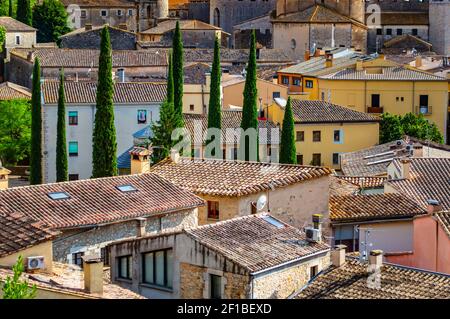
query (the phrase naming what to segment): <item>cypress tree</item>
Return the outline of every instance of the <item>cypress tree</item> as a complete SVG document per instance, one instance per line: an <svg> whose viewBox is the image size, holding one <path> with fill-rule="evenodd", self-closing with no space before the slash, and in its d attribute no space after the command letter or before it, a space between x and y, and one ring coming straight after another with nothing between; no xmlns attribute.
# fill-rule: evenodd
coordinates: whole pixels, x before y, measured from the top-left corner
<svg viewBox="0 0 450 319"><path fill-rule="evenodd" d="M167 102L174 104L174 84L173 71L172 52L170 52L169 57L168 73L167 88Z"/></svg>
<svg viewBox="0 0 450 319"><path fill-rule="evenodd" d="M98 82L97 89L96 106L95 123L93 135L93 178L113 176L118 175L117 162L117 149L116 134L114 120L114 109L113 102L114 86L112 76L112 54L110 38L108 27L106 25L101 32L101 46L99 59Z"/></svg>
<svg viewBox="0 0 450 319"><path fill-rule="evenodd" d="M281 136L280 155L279 161L283 164L297 164L296 155L296 149L294 127L295 127L294 120L291 103L291 98L289 97L286 105L283 123Z"/></svg>
<svg viewBox="0 0 450 319"><path fill-rule="evenodd" d="M219 40L216 36L215 40L214 51L214 56L211 74L210 95L208 115L208 129L215 128L221 130L221 76L220 53L220 47ZM217 148L212 153L213 157L219 156ZM213 139L208 139L207 145L213 141Z"/></svg>
<svg viewBox="0 0 450 319"><path fill-rule="evenodd" d="M180 123L183 123L183 86L184 82L183 65L183 48L182 37L180 29L179 23L177 20L175 30L173 38L173 54L172 58L173 68L174 92L174 107L175 113L180 117Z"/></svg>
<svg viewBox="0 0 450 319"><path fill-rule="evenodd" d="M41 88L40 63L38 58L36 57L34 65L32 83L32 101L31 99L32 107L31 140L30 167L30 184L33 185L42 184L43 180L42 167L42 116L41 93Z"/></svg>
<svg viewBox="0 0 450 319"><path fill-rule="evenodd" d="M12 17L14 16L13 4L12 0L9 0L9 16Z"/></svg>
<svg viewBox="0 0 450 319"><path fill-rule="evenodd" d="M32 12L31 7L30 0L18 0L17 9L17 14L16 12L17 17L16 19L30 26L32 26Z"/></svg>
<svg viewBox="0 0 450 319"><path fill-rule="evenodd" d="M58 99L57 130L56 158L56 182L63 182L68 180L68 167L66 133L66 124L65 119L66 115L65 106L64 76L64 71L62 69L60 77L60 83Z"/></svg>
<svg viewBox="0 0 450 319"><path fill-rule="evenodd" d="M259 154L258 121L257 98L257 81L256 70L257 66L256 61L256 37L254 29L251 35L251 40L248 65L247 68L245 85L243 95L244 95L241 127L244 131L253 127L256 131L257 136L256 145L256 159L259 160ZM250 143L249 139L243 136L240 140L240 153L245 161L250 161L250 152L255 151L250 149Z"/></svg>

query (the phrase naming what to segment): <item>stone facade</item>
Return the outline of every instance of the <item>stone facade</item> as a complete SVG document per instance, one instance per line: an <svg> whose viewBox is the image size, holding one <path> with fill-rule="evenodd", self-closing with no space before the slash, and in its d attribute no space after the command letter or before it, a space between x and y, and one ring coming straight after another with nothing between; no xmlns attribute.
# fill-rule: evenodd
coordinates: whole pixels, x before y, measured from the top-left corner
<svg viewBox="0 0 450 319"><path fill-rule="evenodd" d="M264 47L269 48L273 48L272 41L273 29L269 13L267 15L246 21L240 24L233 27L233 47L237 49L248 49L250 45L251 34L252 30L255 30L256 40L258 44Z"/></svg>
<svg viewBox="0 0 450 319"><path fill-rule="evenodd" d="M100 253L100 249L114 241L137 236L138 224L138 220L129 220L127 221L84 229L64 230L61 236L54 240L53 247L53 260L65 263L72 263L72 254L81 252L90 253ZM192 210L176 212L160 216L147 218L145 228L147 233L154 234L159 232L174 231L182 229L186 227L193 227L198 226L197 209Z"/></svg>
<svg viewBox="0 0 450 319"><path fill-rule="evenodd" d="M450 28L449 24L450 18L450 0L445 0L441 1L435 0L431 0L429 9L430 23L430 41L433 45L433 49L437 54L446 55L446 56L450 55Z"/></svg>
<svg viewBox="0 0 450 319"><path fill-rule="evenodd" d="M84 32L77 33L75 34L71 34L61 37L60 47L70 49L99 49L100 47L101 33L102 29L96 29L94 30L87 30ZM137 38L136 34L115 28L109 28L109 30L111 41L111 45L113 50L135 50Z"/></svg>
<svg viewBox="0 0 450 319"><path fill-rule="evenodd" d="M188 4L188 19L195 20L199 20L209 24L210 20L210 4L209 0L190 0Z"/></svg>

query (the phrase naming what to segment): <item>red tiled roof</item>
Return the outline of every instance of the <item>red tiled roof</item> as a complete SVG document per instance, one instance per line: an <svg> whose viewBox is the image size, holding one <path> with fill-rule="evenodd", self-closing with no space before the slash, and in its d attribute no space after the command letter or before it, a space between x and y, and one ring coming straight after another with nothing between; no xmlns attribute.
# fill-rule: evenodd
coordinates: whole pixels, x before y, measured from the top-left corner
<svg viewBox="0 0 450 319"><path fill-rule="evenodd" d="M31 93L29 89L10 82L5 82L0 84L0 100L22 99L31 99Z"/></svg>
<svg viewBox="0 0 450 319"><path fill-rule="evenodd" d="M387 179L387 177L367 176L335 176L339 179L344 180L358 186L362 188L382 188Z"/></svg>
<svg viewBox="0 0 450 319"><path fill-rule="evenodd" d="M103 224L140 217L153 216L170 213L176 211L194 208L204 204L203 200L189 192L174 185L154 174L143 174L137 175L112 177L24 187L9 189L0 191L0 213L9 215L19 212L26 216L42 222L55 229L72 228L82 226ZM48 194L62 192L70 195L69 199L52 200ZM126 192L121 192L117 187L122 185L132 185L138 191Z"/></svg>

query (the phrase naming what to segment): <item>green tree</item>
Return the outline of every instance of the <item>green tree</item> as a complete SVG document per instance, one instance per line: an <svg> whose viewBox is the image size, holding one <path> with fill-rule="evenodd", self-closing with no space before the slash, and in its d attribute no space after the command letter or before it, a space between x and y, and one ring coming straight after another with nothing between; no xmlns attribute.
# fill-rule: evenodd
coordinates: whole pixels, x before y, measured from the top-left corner
<svg viewBox="0 0 450 319"><path fill-rule="evenodd" d="M9 1L11 0L0 0L0 16L7 16L9 11Z"/></svg>
<svg viewBox="0 0 450 319"><path fill-rule="evenodd" d="M170 51L169 56L168 74L167 76L168 80L167 81L167 100L168 102L173 104L174 102L174 84L173 69L172 54Z"/></svg>
<svg viewBox="0 0 450 319"><path fill-rule="evenodd" d="M297 154L296 150L295 137L295 128L294 119L291 102L291 98L289 97L286 105L283 123L281 136L280 155L279 162L283 164L297 164L296 154Z"/></svg>
<svg viewBox="0 0 450 319"><path fill-rule="evenodd" d="M172 60L173 66L174 92L174 107L175 113L180 117L179 123L183 123L183 86L184 82L183 61L184 58L183 53L183 45L181 32L178 20L177 22L173 38L173 44L172 48L173 52Z"/></svg>
<svg viewBox="0 0 450 319"><path fill-rule="evenodd" d="M45 0L40 4L35 5L33 9L33 26L38 29L37 36L37 42L55 42L59 43L61 36L71 31L67 23L68 15L63 4L58 0Z"/></svg>
<svg viewBox="0 0 450 319"><path fill-rule="evenodd" d="M96 107L95 122L93 136L93 178L115 176L118 174L117 161L117 150L116 133L114 121L114 108L113 101L114 87L112 75L112 54L110 38L108 27L106 25L101 32L101 47L99 59L98 82L97 88Z"/></svg>
<svg viewBox="0 0 450 319"><path fill-rule="evenodd" d="M31 108L29 100L19 99L0 101L0 158L3 163L14 165L23 160L28 160L30 155L31 133Z"/></svg>
<svg viewBox="0 0 450 319"><path fill-rule="evenodd" d="M65 101L64 78L64 72L62 69L60 77L60 82L58 99L57 124L57 131L56 154L56 182L63 182L68 180L68 164L67 153L66 130L66 122L65 120L66 116Z"/></svg>
<svg viewBox="0 0 450 319"><path fill-rule="evenodd" d="M215 40L214 51L214 55L212 69L211 74L210 95L208 117L208 129L217 129L221 130L222 113L221 108L221 75L220 52L220 45L219 40L216 36ZM211 154L213 157L217 157L221 155L217 149L213 149ZM211 138L207 140L206 145L210 144L211 142L215 142L211 135ZM216 147L220 147L219 141L215 141Z"/></svg>
<svg viewBox="0 0 450 319"><path fill-rule="evenodd" d="M6 29L2 26L0 26L0 52L3 52L4 44L4 43L6 39Z"/></svg>
<svg viewBox="0 0 450 319"><path fill-rule="evenodd" d="M244 95L243 104L241 128L245 131L252 128L255 129L257 135L256 142L256 159L259 160L259 154L258 121L257 98L257 78L256 73L257 69L256 58L256 37L254 29L251 34L251 38L249 58L248 65L246 71L246 78L243 97ZM246 161L249 161L251 156L250 152L255 151L250 149L250 139L243 135L240 140L240 157Z"/></svg>
<svg viewBox="0 0 450 319"><path fill-rule="evenodd" d="M17 261L13 268L13 277L7 276L4 285L2 289L3 293L3 299L32 299L36 297L36 290L37 292L36 284L30 287L29 283L25 280L20 280L21 275L24 271L24 266L23 257L19 256Z"/></svg>
<svg viewBox="0 0 450 319"><path fill-rule="evenodd" d="M31 105L32 109L31 122L31 142L30 165L30 185L42 184L43 180L42 171L42 116L41 93L41 72L39 59L36 57L34 65L32 83L32 96Z"/></svg>
<svg viewBox="0 0 450 319"><path fill-rule="evenodd" d="M13 1L11 0L9 0L8 9L8 14L10 17L14 17L14 8Z"/></svg>
<svg viewBox="0 0 450 319"><path fill-rule="evenodd" d="M32 26L32 12L30 0L18 0L17 5L16 19L30 26Z"/></svg>
<svg viewBox="0 0 450 319"><path fill-rule="evenodd" d="M403 131L399 116L388 113L381 114L380 131L380 144L385 143L400 139L401 139L403 135Z"/></svg>

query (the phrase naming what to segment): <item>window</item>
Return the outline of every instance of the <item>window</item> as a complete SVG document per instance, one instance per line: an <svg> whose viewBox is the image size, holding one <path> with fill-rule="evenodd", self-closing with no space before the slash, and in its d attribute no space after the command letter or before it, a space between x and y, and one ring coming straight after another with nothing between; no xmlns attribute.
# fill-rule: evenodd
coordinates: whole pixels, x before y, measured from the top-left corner
<svg viewBox="0 0 450 319"><path fill-rule="evenodd" d="M79 180L79 174L69 174L69 181L72 181Z"/></svg>
<svg viewBox="0 0 450 319"><path fill-rule="evenodd" d="M77 253L73 253L72 256L72 264L80 266L82 269L83 267L83 260L84 252L79 252Z"/></svg>
<svg viewBox="0 0 450 319"><path fill-rule="evenodd" d="M194 111L194 105L192 104L190 104L190 111Z"/></svg>
<svg viewBox="0 0 450 319"><path fill-rule="evenodd" d="M133 10L131 9L128 10L128 15L131 16L133 16Z"/></svg>
<svg viewBox="0 0 450 319"><path fill-rule="evenodd" d="M72 142L69 142L69 156L78 156L78 142L74 141L70 141Z"/></svg>
<svg viewBox="0 0 450 319"><path fill-rule="evenodd" d="M320 142L321 140L321 131L313 131L313 142Z"/></svg>
<svg viewBox="0 0 450 319"><path fill-rule="evenodd" d="M304 131L297 131L296 134L296 141L299 142L303 142L304 140Z"/></svg>
<svg viewBox="0 0 450 319"><path fill-rule="evenodd" d="M428 114L429 112L429 104L428 106L429 100L428 95L420 95L419 99L420 105L420 110L419 110L421 114Z"/></svg>
<svg viewBox="0 0 450 319"><path fill-rule="evenodd" d="M297 164L299 165L303 165L303 155L301 154L297 154Z"/></svg>
<svg viewBox="0 0 450 319"><path fill-rule="evenodd" d="M107 10L101 10L100 13L101 17L106 17L107 15Z"/></svg>
<svg viewBox="0 0 450 319"><path fill-rule="evenodd" d="M403 34L403 30L401 29L397 29L397 35L402 35Z"/></svg>
<svg viewBox="0 0 450 319"><path fill-rule="evenodd" d="M138 110L137 113L137 118L138 124L146 124L147 122L147 110Z"/></svg>
<svg viewBox="0 0 450 319"><path fill-rule="evenodd" d="M293 85L296 86L301 86L301 79L297 77L294 77L293 80Z"/></svg>
<svg viewBox="0 0 450 319"><path fill-rule="evenodd" d="M379 108L380 106L380 95L378 94L372 94L371 97L371 106L374 107Z"/></svg>
<svg viewBox="0 0 450 319"><path fill-rule="evenodd" d="M123 256L118 258L118 277L122 279L127 279L131 280L132 279L131 275L132 267L132 257L133 256L129 255L127 256Z"/></svg>
<svg viewBox="0 0 450 319"><path fill-rule="evenodd" d="M267 217L263 217L264 220L273 226L278 227L276 228L280 229L285 227L285 225L276 219L270 216L265 216Z"/></svg>
<svg viewBox="0 0 450 319"><path fill-rule="evenodd" d="M382 35L383 33L381 28L377 28L379 29L376 29L376 34L378 35Z"/></svg>
<svg viewBox="0 0 450 319"><path fill-rule="evenodd" d="M53 200L58 200L69 199L70 197L70 195L68 193L64 192L53 192L48 194L48 196Z"/></svg>
<svg viewBox="0 0 450 319"><path fill-rule="evenodd" d="M70 126L74 126L78 125L78 112L76 111L69 111L69 124Z"/></svg>
<svg viewBox="0 0 450 319"><path fill-rule="evenodd" d="M324 101L325 101L325 93L323 90L321 93L321 100Z"/></svg>
<svg viewBox="0 0 450 319"><path fill-rule="evenodd" d="M321 164L321 154L319 153L315 153L314 155L313 153L312 164L312 165L316 166L320 166Z"/></svg>
<svg viewBox="0 0 450 319"><path fill-rule="evenodd" d="M342 131L340 130L334 130L334 142L337 143L342 143Z"/></svg>
<svg viewBox="0 0 450 319"><path fill-rule="evenodd" d="M136 192L137 190L134 186L130 185L120 185L116 187L119 191L124 192Z"/></svg>
<svg viewBox="0 0 450 319"><path fill-rule="evenodd" d="M333 160L333 165L339 165L339 153L333 153L332 157L333 155L332 162Z"/></svg>
<svg viewBox="0 0 450 319"><path fill-rule="evenodd" d="M272 93L273 99L278 98L282 97L281 96L280 92L274 92Z"/></svg>
<svg viewBox="0 0 450 319"><path fill-rule="evenodd" d="M306 86L305 84L306 88L313 88L313 81L311 80L306 80Z"/></svg>
<svg viewBox="0 0 450 319"><path fill-rule="evenodd" d="M257 203L256 202L252 202L250 203L251 207L251 214L257 214L258 210L257 212L257 205L256 207Z"/></svg>
<svg viewBox="0 0 450 319"><path fill-rule="evenodd" d="M109 252L107 248L105 247L104 247L100 249L100 256L102 261L104 265L108 266L109 264Z"/></svg>
<svg viewBox="0 0 450 319"><path fill-rule="evenodd" d="M418 34L418 29L412 29L412 35L417 36Z"/></svg>
<svg viewBox="0 0 450 319"><path fill-rule="evenodd" d="M390 28L386 29L386 35L392 35L392 30L393 29Z"/></svg>
<svg viewBox="0 0 450 319"><path fill-rule="evenodd" d="M208 214L207 218L210 219L214 219L218 220L219 218L219 202L215 201L208 201L207 204Z"/></svg>
<svg viewBox="0 0 450 319"><path fill-rule="evenodd" d="M318 265L310 267L310 280L317 276L318 272Z"/></svg>
<svg viewBox="0 0 450 319"><path fill-rule="evenodd" d="M296 45L296 40L295 39L291 39L291 49L295 49L297 44Z"/></svg>
<svg viewBox="0 0 450 319"><path fill-rule="evenodd" d="M87 11L85 10L81 10L80 15L81 19L86 19L87 17Z"/></svg>
<svg viewBox="0 0 450 319"><path fill-rule="evenodd" d="M15 38L15 44L17 45L21 45L21 36L20 35L16 35Z"/></svg>
<svg viewBox="0 0 450 319"><path fill-rule="evenodd" d="M149 284L155 285L168 288L172 288L173 276L173 249L167 249L165 250L156 251L143 254L143 282Z"/></svg>
<svg viewBox="0 0 450 319"><path fill-rule="evenodd" d="M287 85L289 85L289 77L285 76L282 76L282 84Z"/></svg>
<svg viewBox="0 0 450 319"><path fill-rule="evenodd" d="M210 274L210 295L211 299L221 299L222 297L222 280L221 276L214 275Z"/></svg>
<svg viewBox="0 0 450 319"><path fill-rule="evenodd" d="M123 11L119 9L118 11L117 9L117 16L122 16L123 15Z"/></svg>

